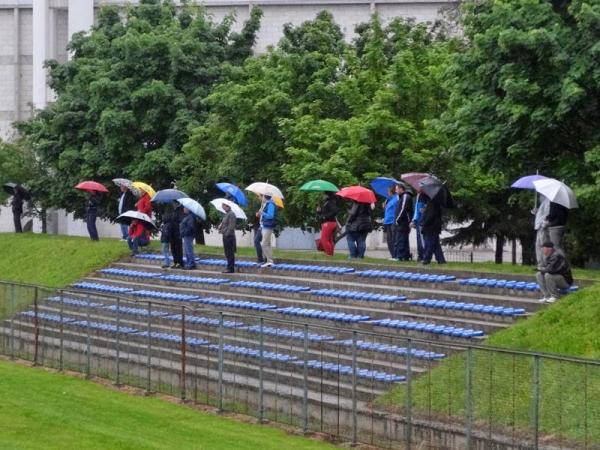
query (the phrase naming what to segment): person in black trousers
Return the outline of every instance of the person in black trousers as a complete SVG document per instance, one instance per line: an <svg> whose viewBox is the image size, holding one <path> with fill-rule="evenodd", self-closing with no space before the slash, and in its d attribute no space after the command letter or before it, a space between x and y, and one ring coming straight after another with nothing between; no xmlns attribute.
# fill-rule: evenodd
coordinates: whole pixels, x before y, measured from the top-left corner
<svg viewBox="0 0 600 450"><path fill-rule="evenodd" d="M227 268L222 273L234 273L235 269L235 260L236 238L235 236L236 216L227 203L223 203L222 206L225 212L222 220L218 227L218 232L222 234L223 240L224 253L227 260Z"/></svg>
<svg viewBox="0 0 600 450"><path fill-rule="evenodd" d="M15 188L11 204L13 216L14 225L15 229L15 233L22 233L21 217L23 213L23 199L24 201L23 195L20 189Z"/></svg>
<svg viewBox="0 0 600 450"><path fill-rule="evenodd" d="M130 189L123 185L120 186L121 195L119 199L118 208L118 216L128 211L136 209L135 205L136 201L134 194L130 190ZM128 237L128 224L121 224L120 227L123 241L126 241Z"/></svg>
<svg viewBox="0 0 600 450"><path fill-rule="evenodd" d="M405 189L405 185L397 184L395 191L399 199L395 209L394 232L394 257L400 261L407 261L411 259L410 246L409 247L410 224L413 214L413 209L412 194Z"/></svg>
<svg viewBox="0 0 600 450"><path fill-rule="evenodd" d="M96 221L98 210L98 204L99 202L97 193L95 191L91 191L86 205L86 220L87 228L91 241L98 241L99 238L96 226Z"/></svg>
<svg viewBox="0 0 600 450"><path fill-rule="evenodd" d="M366 240L368 233L372 231L371 207L369 204L359 203L355 201L352 201L352 205L349 210L346 222L346 235L349 251L349 259L363 258L366 250Z"/></svg>
<svg viewBox="0 0 600 450"><path fill-rule="evenodd" d="M433 256L435 255L436 261L440 264L446 263L446 262L440 242L440 236L442 229L442 209L440 203L436 200L429 200L426 206L421 219L422 230L422 234L424 242L424 252L422 264L426 265L430 263Z"/></svg>
<svg viewBox="0 0 600 450"><path fill-rule="evenodd" d="M180 233L180 224L183 217L183 208L178 202L174 201L173 204L173 210L171 213L167 214L164 220L168 221L170 234L169 240L173 262L172 268L184 268L183 259L183 254L182 241Z"/></svg>

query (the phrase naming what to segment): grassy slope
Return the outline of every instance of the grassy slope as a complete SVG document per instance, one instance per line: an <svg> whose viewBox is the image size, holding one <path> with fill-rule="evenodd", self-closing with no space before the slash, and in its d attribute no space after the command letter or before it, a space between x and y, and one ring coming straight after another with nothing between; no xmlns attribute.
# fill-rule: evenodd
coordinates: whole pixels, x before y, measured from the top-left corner
<svg viewBox="0 0 600 450"><path fill-rule="evenodd" d="M5 361L0 362L0 448L31 449L37 448L54 449L231 449L305 449L332 448L327 444L298 437L289 436L280 430L248 424L200 412L155 398L134 396L110 390L102 386L76 378L21 366Z"/></svg>

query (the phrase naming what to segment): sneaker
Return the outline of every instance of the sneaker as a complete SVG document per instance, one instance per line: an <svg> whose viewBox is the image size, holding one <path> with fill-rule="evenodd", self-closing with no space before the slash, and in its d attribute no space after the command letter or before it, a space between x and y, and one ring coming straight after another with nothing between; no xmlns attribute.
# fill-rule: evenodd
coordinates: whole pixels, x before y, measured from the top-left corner
<svg viewBox="0 0 600 450"><path fill-rule="evenodd" d="M550 297L546 299L546 303L553 303L557 301L557 298L555 297Z"/></svg>
<svg viewBox="0 0 600 450"><path fill-rule="evenodd" d="M273 266L273 263L271 262L267 262L263 264L259 267L264 268L268 268Z"/></svg>
<svg viewBox="0 0 600 450"><path fill-rule="evenodd" d="M546 303L548 300L548 298L544 297L540 299L537 301L540 303Z"/></svg>
<svg viewBox="0 0 600 450"><path fill-rule="evenodd" d="M390 257L386 259L390 260L388 261L396 261L400 260L398 258Z"/></svg>

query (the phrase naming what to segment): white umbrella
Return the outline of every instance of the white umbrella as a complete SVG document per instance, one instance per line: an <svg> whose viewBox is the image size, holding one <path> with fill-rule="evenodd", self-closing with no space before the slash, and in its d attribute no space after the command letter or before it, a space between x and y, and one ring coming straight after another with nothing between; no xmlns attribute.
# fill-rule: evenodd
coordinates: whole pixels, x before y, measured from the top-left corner
<svg viewBox="0 0 600 450"><path fill-rule="evenodd" d="M134 195L138 197L141 195L139 191L133 184L131 180L123 178L116 178L112 180L114 184L118 186L119 187L123 186L130 190Z"/></svg>
<svg viewBox="0 0 600 450"><path fill-rule="evenodd" d="M199 217L203 220L206 220L206 214L204 208L196 201L190 198L181 198L176 200L178 202L187 209L193 214Z"/></svg>
<svg viewBox="0 0 600 450"><path fill-rule="evenodd" d="M264 195L269 195L273 197L277 197L283 199L284 197L280 189L273 185L268 183L262 182L255 182L245 188L248 191L253 192L257 194Z"/></svg>
<svg viewBox="0 0 600 450"><path fill-rule="evenodd" d="M126 224L130 224L132 220L136 219L143 222L147 227L156 228L154 221L146 214L138 211L130 210L118 216L116 219L117 222Z"/></svg>
<svg viewBox="0 0 600 450"><path fill-rule="evenodd" d="M532 181L536 191L546 197L552 202L559 204L570 209L577 208L578 204L574 192L566 185L558 180L550 178Z"/></svg>
<svg viewBox="0 0 600 450"><path fill-rule="evenodd" d="M235 214L236 218L246 220L247 216L240 206L229 200L222 198L218 198L210 201L210 202L219 212L226 213L222 205L227 204Z"/></svg>

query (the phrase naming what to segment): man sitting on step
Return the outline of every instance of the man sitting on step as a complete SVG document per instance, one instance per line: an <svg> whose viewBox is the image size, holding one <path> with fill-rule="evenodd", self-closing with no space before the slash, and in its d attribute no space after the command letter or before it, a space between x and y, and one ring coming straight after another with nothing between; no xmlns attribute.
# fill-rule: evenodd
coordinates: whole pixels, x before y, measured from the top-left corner
<svg viewBox="0 0 600 450"><path fill-rule="evenodd" d="M543 242L542 249L544 257L543 262L540 266L536 275L537 281L543 296L540 300L541 303L552 303L556 301L560 294L558 289L566 289L573 284L573 279L570 267L563 253L555 249L554 245L551 241Z"/></svg>

